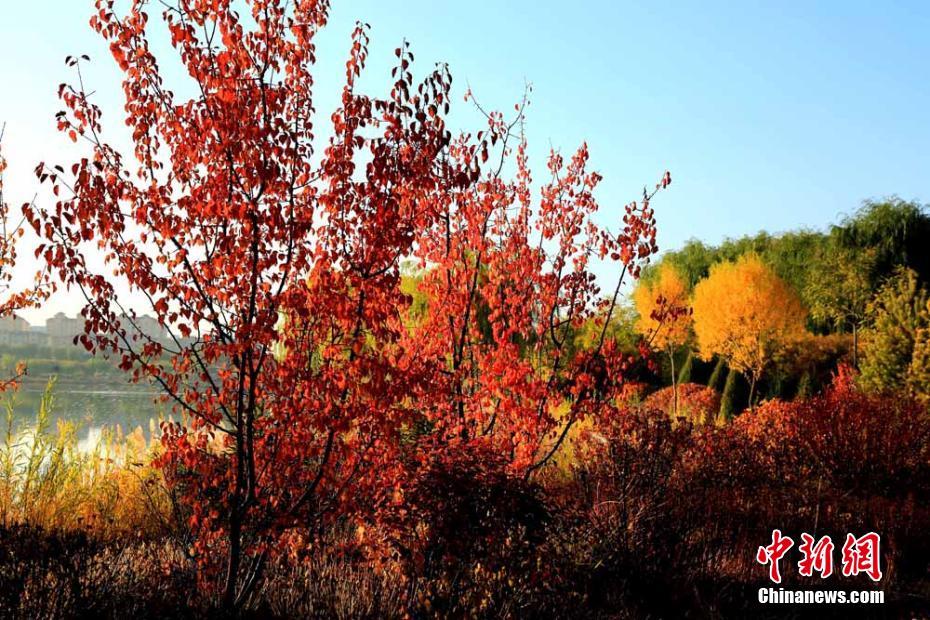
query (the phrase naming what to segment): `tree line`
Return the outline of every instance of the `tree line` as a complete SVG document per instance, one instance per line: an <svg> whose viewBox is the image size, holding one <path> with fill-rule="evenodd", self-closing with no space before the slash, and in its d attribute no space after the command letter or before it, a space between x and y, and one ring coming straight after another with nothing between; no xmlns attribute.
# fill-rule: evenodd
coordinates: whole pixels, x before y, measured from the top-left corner
<svg viewBox="0 0 930 620"><path fill-rule="evenodd" d="M666 356L665 383L688 382L696 361L716 364L715 371L704 371L706 382L718 389L723 365L740 374L749 386L744 399L751 408L756 400L756 387L768 372L767 397L803 397L823 383L822 375L842 360L861 371L861 383L873 391L904 390L924 398L928 391L925 371L928 310L926 289L930 272L930 250L924 241L930 233L930 217L925 206L894 197L880 201L866 201L858 210L824 232L800 231L774 236L764 232L711 246L693 239L648 267L632 298L639 318L626 329L648 334L659 326L655 314L673 306L681 309L677 318L662 328L656 343ZM736 377L727 377L721 414L731 415L739 409L732 401Z"/></svg>

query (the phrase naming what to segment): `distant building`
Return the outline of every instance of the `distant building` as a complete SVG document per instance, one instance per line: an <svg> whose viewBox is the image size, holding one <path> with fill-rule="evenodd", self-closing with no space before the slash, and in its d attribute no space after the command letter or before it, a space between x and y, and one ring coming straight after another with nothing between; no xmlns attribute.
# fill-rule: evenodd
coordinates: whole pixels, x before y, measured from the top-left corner
<svg viewBox="0 0 930 620"><path fill-rule="evenodd" d="M0 317L0 345L11 346L42 345L46 342L45 334L33 331L29 323L17 315L7 315Z"/></svg>
<svg viewBox="0 0 930 620"><path fill-rule="evenodd" d="M75 337L83 333L84 327L84 319L67 317L64 313L60 312L46 321L46 332L49 346L65 346L73 344Z"/></svg>
<svg viewBox="0 0 930 620"><path fill-rule="evenodd" d="M30 325L28 322L17 315L12 314L0 316L0 332L24 332L29 331Z"/></svg>
<svg viewBox="0 0 930 620"><path fill-rule="evenodd" d="M73 346L75 337L84 332L84 320L80 318L71 318L60 312L47 320L45 326L32 326L21 317L14 315L0 316L0 346L47 346L53 348L68 348ZM154 317L147 315L142 315L131 319L124 315L119 318L121 326L125 331L130 342L139 341L140 336L163 343L168 340L168 334Z"/></svg>
<svg viewBox="0 0 930 620"><path fill-rule="evenodd" d="M143 315L132 318L122 314L119 318L121 327L125 329L127 337L131 342L139 340L141 335L146 339L164 343L167 339L167 332L163 329L158 320L149 315Z"/></svg>

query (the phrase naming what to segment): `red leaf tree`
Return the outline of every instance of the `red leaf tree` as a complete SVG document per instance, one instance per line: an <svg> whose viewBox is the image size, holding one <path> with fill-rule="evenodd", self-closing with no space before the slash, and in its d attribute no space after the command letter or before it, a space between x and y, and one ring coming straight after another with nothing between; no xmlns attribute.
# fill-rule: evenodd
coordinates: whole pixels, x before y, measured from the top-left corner
<svg viewBox="0 0 930 620"><path fill-rule="evenodd" d="M82 58L68 60L78 73L76 86L62 85L59 128L73 140L87 142L88 155L67 168L40 166L37 172L59 198L53 208L25 210L42 243L38 250L66 286L83 292L85 332L79 339L90 351L114 357L135 378L159 385L181 419L163 425L161 464L171 485L188 499L189 521L206 575L221 575L224 603L231 608L250 594L269 555L295 533L313 534L328 518L401 501L404 481L424 464L478 446L501 450L510 473L527 477L547 462L578 418L614 411L624 362L604 334L621 284L603 301L589 262L608 257L632 277L655 250L651 193L627 207L621 229L613 234L594 225L596 173L587 171L586 147L567 162L553 152L539 205L532 204L520 105L514 121L489 113L487 130L454 138L446 125L451 79L442 65L416 83L407 44L398 49L390 95L376 99L355 88L367 56L367 28L359 24L353 36L340 108L331 115L332 135L319 153L312 93L316 35L328 18L327 1L250 0L250 17L237 16L230 0L183 0L162 12L174 49L195 84L194 97L179 97L165 84L150 42L149 17L141 0L119 17L109 1L99 0L91 24L107 40L121 71L134 152L122 153L103 136L100 111L81 81ZM411 323L411 299L401 288L401 260L417 260L427 312ZM570 329L595 316L606 325L594 350L569 355L565 343ZM155 314L160 330L146 329L140 311ZM503 173L515 159L514 179Z"/></svg>
<svg viewBox="0 0 930 620"><path fill-rule="evenodd" d="M441 454L450 455L449 445L490 444L509 457L509 469L526 477L546 464L560 447L573 425L586 416L615 413L628 362L606 335L624 278L638 277L641 266L656 250L652 195L670 182L669 174L639 203L627 204L619 231L602 230L593 219L599 207L593 195L601 175L588 169L588 150L585 144L567 161L557 152L549 153L549 180L541 186L539 202L534 204L522 125L525 100L509 123L498 113L487 114L488 127L476 145L454 142L449 152L470 167L476 158L486 171L479 180L456 192L455 199L439 206L439 218L422 231L412 251L421 271L420 289L427 299L425 315L404 334L402 349L419 362L433 365L430 382L415 397L431 431L424 440L442 443ZM618 265L615 286L605 295L591 271L592 262L605 259ZM570 347L571 336L588 321L596 321L598 334L592 347L579 352ZM488 145L498 146L497 160L488 160ZM516 171L512 179L501 174L509 162Z"/></svg>

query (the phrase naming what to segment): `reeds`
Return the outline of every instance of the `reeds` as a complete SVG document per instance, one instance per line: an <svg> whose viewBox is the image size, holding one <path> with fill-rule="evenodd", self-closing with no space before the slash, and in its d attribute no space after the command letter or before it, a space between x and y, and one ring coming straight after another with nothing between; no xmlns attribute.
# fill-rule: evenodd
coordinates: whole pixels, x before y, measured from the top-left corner
<svg viewBox="0 0 930 620"><path fill-rule="evenodd" d="M0 526L27 525L41 529L67 532L81 530L105 538L131 533L136 536L154 535L169 524L170 504L161 481L160 473L151 464L158 447L152 431L148 440L140 427L125 436L119 428L104 431L90 450L80 450L76 423L55 418L54 378L46 385L33 425L17 429L14 418L15 392L7 395L5 403L5 427L0 448Z"/></svg>

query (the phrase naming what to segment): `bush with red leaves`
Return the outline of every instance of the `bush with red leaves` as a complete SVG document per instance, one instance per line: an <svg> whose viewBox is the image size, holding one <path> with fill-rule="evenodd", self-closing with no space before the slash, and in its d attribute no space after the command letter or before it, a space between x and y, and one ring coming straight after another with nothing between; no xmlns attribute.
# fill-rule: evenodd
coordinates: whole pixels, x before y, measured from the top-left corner
<svg viewBox="0 0 930 620"><path fill-rule="evenodd" d="M500 609L517 610L540 597L536 590L544 581L538 570L537 553L545 538L549 515L539 486L507 470L507 459L491 448L466 451L452 451L423 465L420 476L396 498L381 510L375 547L391 550L409 584L410 604L419 616L466 617L489 614L494 617Z"/></svg>
<svg viewBox="0 0 930 620"><path fill-rule="evenodd" d="M886 588L893 585L896 567L912 575L927 572L928 542L925 532L930 528L930 417L921 405L912 399L867 394L857 389L851 371L841 367L831 386L824 393L810 399L791 402L770 401L736 419L729 427L701 434L676 470L674 485L680 498L676 505L683 517L701 515L707 521L696 523L699 545L692 552L706 557L707 548L718 549L739 560L723 564L734 578L758 577L751 550L778 528L796 538L803 531L832 535L834 540L842 540L847 532L879 532L882 538ZM720 570L721 564L706 564L707 573Z"/></svg>
<svg viewBox="0 0 930 620"><path fill-rule="evenodd" d="M685 383L677 385L678 410L675 416L675 387L669 386L661 389L649 395L643 403L646 408L657 409L675 417L683 417L695 424L711 424L719 411L721 398L719 393L712 388L694 383Z"/></svg>

